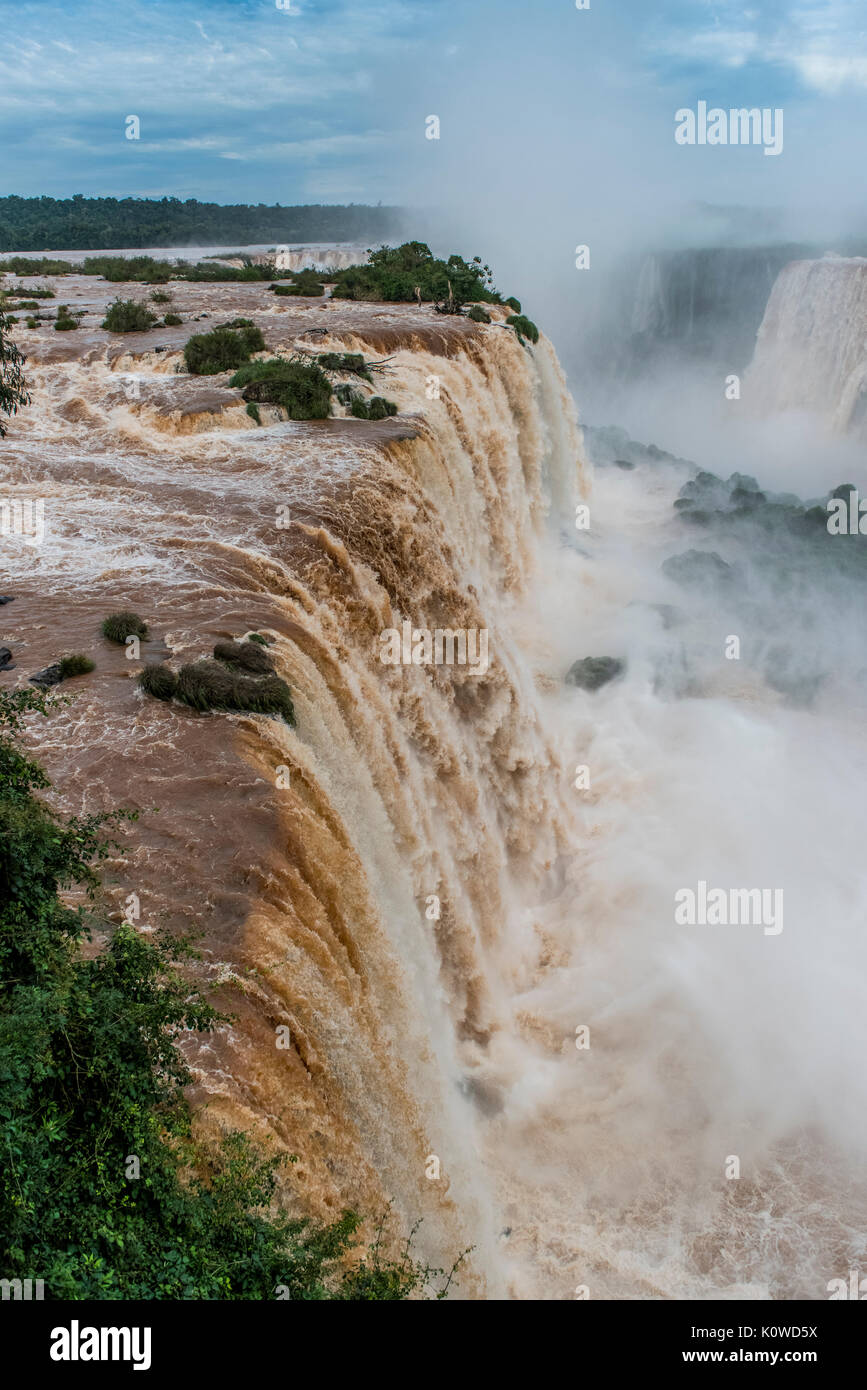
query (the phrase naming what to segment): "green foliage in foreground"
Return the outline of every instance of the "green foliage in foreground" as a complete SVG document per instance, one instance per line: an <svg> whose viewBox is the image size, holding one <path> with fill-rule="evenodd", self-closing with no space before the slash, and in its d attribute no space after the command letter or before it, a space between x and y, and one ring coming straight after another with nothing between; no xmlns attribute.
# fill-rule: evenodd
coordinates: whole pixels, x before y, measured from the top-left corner
<svg viewBox="0 0 867 1390"><path fill-rule="evenodd" d="M0 1148L0 1243L3 1278L43 1278L48 1299L264 1299L400 1301L416 1293L445 1297L452 1277L413 1261L408 1243L397 1261L384 1258L381 1228L361 1259L344 1259L355 1244L360 1219L349 1211L326 1227L271 1211L280 1160L265 1156L240 1132L209 1145L195 1139L184 1091L191 1078L177 1043L188 1032L209 1032L224 1019L178 969L194 955L188 942L159 935L143 936L123 922L97 950L82 950L94 927L108 928L97 916L98 862L119 848L105 832L123 813L63 820L38 797L50 784L43 770L19 748L17 738L30 714L46 715L69 700L25 691L0 694ZM73 909L60 900L59 889L83 888L87 905Z"/></svg>
<svg viewBox="0 0 867 1390"><path fill-rule="evenodd" d="M333 388L327 376L318 365L301 361L274 358L263 361L252 362L240 368L230 380L230 386L242 389L244 398L247 402L274 404L286 409L291 419L307 420L328 418Z"/></svg>
<svg viewBox="0 0 867 1390"><path fill-rule="evenodd" d="M31 399L26 389L23 373L23 367L27 359L7 334L11 324L9 317L0 310L0 439L8 433L2 417L15 415L20 408L29 404Z"/></svg>

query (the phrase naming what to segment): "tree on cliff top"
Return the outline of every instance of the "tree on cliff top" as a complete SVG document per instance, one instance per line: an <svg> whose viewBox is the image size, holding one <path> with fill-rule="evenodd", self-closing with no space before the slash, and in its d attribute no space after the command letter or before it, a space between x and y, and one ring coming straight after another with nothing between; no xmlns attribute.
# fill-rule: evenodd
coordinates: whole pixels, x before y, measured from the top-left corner
<svg viewBox="0 0 867 1390"><path fill-rule="evenodd" d="M458 305L471 302L502 302L501 296L493 287L491 270L476 256L470 263L458 255L451 255L447 261L435 258L426 243L412 241L397 247L382 247L372 252L366 264L328 273L335 282L333 297L357 300L396 302L452 300Z"/></svg>
<svg viewBox="0 0 867 1390"><path fill-rule="evenodd" d="M44 715L69 700L27 690L0 694L0 1154L0 1241L5 1279L42 1279L47 1299L185 1299L404 1300L414 1293L444 1297L451 1278L413 1260L408 1241L397 1261L384 1256L380 1231L360 1261L346 1257L357 1245L358 1218L350 1211L326 1226L271 1211L281 1159L267 1157L241 1132L209 1145L195 1138L184 1090L192 1079L177 1042L195 1032L209 1032L222 1018L177 966L193 954L187 941L142 936L126 922L113 929L95 914L100 882L94 866L115 848L105 828L128 813L61 819L38 795L51 785L43 770L20 749L17 738L31 714ZM90 905L72 909L59 894L75 885L84 889ZM102 949L81 949L96 925L108 938Z"/></svg>
<svg viewBox="0 0 867 1390"><path fill-rule="evenodd" d="M30 397L26 390L22 369L26 359L8 335L11 325L9 317L0 311L0 439L8 432L2 416L13 416L20 407L30 404Z"/></svg>

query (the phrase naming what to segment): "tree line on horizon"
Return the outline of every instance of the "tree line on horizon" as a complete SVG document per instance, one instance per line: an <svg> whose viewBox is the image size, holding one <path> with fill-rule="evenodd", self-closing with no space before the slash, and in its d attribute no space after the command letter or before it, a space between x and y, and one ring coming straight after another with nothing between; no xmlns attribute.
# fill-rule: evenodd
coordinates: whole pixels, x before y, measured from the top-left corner
<svg viewBox="0 0 867 1390"><path fill-rule="evenodd" d="M55 249L81 250L205 244L237 244L342 241L374 242L388 240L399 233L403 220L400 208L364 205L222 205L190 199L89 198L79 194L71 198L0 196L0 249L10 252Z"/></svg>

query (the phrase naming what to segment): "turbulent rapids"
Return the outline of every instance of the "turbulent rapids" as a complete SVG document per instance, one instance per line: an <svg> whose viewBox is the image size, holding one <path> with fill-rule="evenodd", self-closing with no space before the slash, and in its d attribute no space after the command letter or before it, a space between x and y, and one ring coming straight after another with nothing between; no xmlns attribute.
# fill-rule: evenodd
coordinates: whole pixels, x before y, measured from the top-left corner
<svg viewBox="0 0 867 1390"><path fill-rule="evenodd" d="M687 476L679 462L600 467L594 484L576 416L551 344L523 345L497 309L489 326L438 316L432 308L275 299L264 285L172 284L183 326L115 339L96 328L113 287L69 276L56 289L87 316L77 333L20 332L33 399L3 445L5 495L44 503L44 543L5 536L4 630L21 682L68 650L91 653L97 669L68 686L78 697L39 730L41 756L68 811L134 806L142 816L106 877L117 917L135 892L145 930L164 925L202 932L202 971L234 1019L191 1052L201 1124L246 1128L297 1157L284 1200L317 1216L392 1206L400 1232L420 1219L419 1252L440 1266L473 1245L459 1291L468 1298L713 1298L823 1297L826 1280L852 1267L867 1206L852 1155L865 1130L849 933L860 890L834 874L861 859L858 831L833 787L864 784L867 744L841 743L835 719L850 690L833 684L818 710L792 705L766 679L766 603L781 603L783 636L796 650L806 609L756 585L743 616L756 650L736 676L717 657L731 618L660 574L663 562L696 542L676 531L672 503ZM226 380L186 377L180 353L198 315L252 318L273 353L308 347L388 358L387 393L400 410L392 419L289 422L264 409L259 428ZM262 716L199 713L145 698L134 679L142 665L99 638L102 617L121 607L143 614L152 632L143 660L190 661L251 630L266 634L294 700L297 728ZM703 881L786 888L786 927L777 940L747 927L736 941L674 924L674 892ZM487 633L485 665L381 661L382 633L418 629ZM796 770L815 739L808 787L831 846L823 901L802 875L817 847ZM595 694L563 684L572 661L603 654L627 660L626 678ZM787 776L792 790L785 837L772 793ZM726 1181L725 1159L736 1153L744 1166L740 1182ZM591 530L575 530L576 504L591 503ZM816 921L825 929L823 962L812 957ZM732 540L725 559L748 565Z"/></svg>

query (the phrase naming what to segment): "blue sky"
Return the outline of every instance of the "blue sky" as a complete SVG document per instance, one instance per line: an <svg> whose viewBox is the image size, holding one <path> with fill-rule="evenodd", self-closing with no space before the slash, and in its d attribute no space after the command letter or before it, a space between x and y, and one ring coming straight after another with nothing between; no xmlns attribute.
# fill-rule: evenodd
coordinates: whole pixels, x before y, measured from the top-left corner
<svg viewBox="0 0 867 1390"><path fill-rule="evenodd" d="M477 208L522 228L543 199L574 221L591 200L598 229L604 207L613 221L650 218L682 201L835 207L859 195L867 73L867 13L862 0L743 5L732 0L591 0L590 11L577 11L573 0L238 0L72 0L62 4L0 0L0 192L198 197L223 202L385 201L424 204L445 215ZM701 100L785 108L786 146L780 159L762 159L761 151L677 149L672 138L674 110ZM425 116L441 116L441 141L424 140ZM141 140L125 139L125 117L141 118Z"/></svg>

